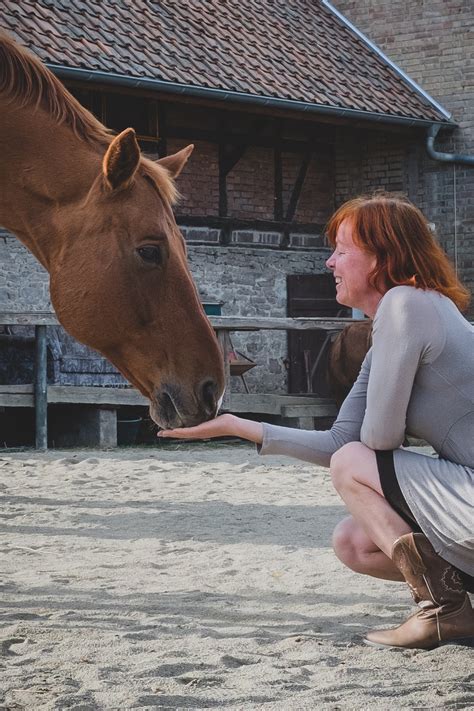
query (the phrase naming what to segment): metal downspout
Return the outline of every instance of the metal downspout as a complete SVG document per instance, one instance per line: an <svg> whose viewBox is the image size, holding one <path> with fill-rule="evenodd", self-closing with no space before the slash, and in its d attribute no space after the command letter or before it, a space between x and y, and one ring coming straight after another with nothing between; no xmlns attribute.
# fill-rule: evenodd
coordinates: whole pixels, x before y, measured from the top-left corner
<svg viewBox="0 0 474 711"><path fill-rule="evenodd" d="M453 154L436 151L434 148L434 143L439 131L441 127L438 125L432 125L427 132L426 148L428 153L433 160L449 163L458 163L460 164L474 166L474 156L470 156L463 154Z"/></svg>

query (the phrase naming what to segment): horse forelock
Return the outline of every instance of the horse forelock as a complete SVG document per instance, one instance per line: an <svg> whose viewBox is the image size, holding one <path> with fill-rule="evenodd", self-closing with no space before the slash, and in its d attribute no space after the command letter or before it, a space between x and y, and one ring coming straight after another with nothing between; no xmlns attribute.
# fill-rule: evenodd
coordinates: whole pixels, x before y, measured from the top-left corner
<svg viewBox="0 0 474 711"><path fill-rule="evenodd" d="M3 30L0 34L0 94L9 101L16 103L22 108L29 106L44 108L58 124L66 124L71 128L76 136L88 142L106 145L113 139L110 131L72 96L52 72L43 65L41 61L23 47L19 45L8 35Z"/></svg>

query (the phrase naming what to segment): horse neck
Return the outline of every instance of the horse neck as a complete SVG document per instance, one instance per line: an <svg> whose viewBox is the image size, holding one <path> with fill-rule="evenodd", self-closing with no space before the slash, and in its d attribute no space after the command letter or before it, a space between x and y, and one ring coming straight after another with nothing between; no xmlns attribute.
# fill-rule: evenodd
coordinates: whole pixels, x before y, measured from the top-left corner
<svg viewBox="0 0 474 711"><path fill-rule="evenodd" d="M101 161L105 148L79 139L68 125L59 125L41 109L34 110L28 107L18 109L8 106L0 108L0 148L2 156L0 171L0 224L16 235L37 258L48 271L55 254L59 251L64 234L60 225L67 216L67 210L85 198L100 171Z"/></svg>

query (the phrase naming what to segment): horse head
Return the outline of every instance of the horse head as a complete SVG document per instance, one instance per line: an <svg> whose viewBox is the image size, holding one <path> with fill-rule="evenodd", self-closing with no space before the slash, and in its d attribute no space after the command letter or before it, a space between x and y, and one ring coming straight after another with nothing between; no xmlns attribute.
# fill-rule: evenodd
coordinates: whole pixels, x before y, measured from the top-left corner
<svg viewBox="0 0 474 711"><path fill-rule="evenodd" d="M173 217L172 206L176 193L173 180L181 171L194 146L189 146L175 154L154 162L142 157L133 129L127 129L113 139L97 167L97 173L85 197L69 206L62 206L57 215L57 248L49 264L51 298L58 317L65 329L80 341L103 354L151 403L151 417L162 427L192 426L215 416L224 388L222 356L215 334L205 314L187 264L185 243Z"/></svg>

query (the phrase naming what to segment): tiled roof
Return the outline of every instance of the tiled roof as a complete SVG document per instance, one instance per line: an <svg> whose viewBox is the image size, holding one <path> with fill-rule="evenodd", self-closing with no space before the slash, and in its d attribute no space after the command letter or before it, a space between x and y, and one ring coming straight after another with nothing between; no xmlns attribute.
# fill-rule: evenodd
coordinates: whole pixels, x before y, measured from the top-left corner
<svg viewBox="0 0 474 711"><path fill-rule="evenodd" d="M2 0L2 26L48 64L168 82L212 90L218 89L251 96L267 97L335 108L436 122L447 122L446 118L436 106L421 95L376 52L323 4L317 0L106 0Z"/></svg>

